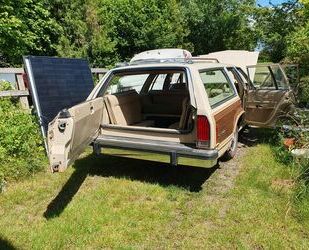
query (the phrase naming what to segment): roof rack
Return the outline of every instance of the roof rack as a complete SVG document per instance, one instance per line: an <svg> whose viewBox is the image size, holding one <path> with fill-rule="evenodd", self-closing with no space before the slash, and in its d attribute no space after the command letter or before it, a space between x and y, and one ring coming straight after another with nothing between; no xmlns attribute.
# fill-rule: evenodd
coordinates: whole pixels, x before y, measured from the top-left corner
<svg viewBox="0 0 309 250"><path fill-rule="evenodd" d="M169 58L151 59L144 59L136 60L132 62L128 63L130 64L128 65L152 64L150 63L188 63L192 64L198 62L218 63L219 63L219 60L215 58L210 58L196 57L192 57L190 58Z"/></svg>
<svg viewBox="0 0 309 250"><path fill-rule="evenodd" d="M193 58L189 58L194 62L194 61L207 62L220 63L218 59L217 58L199 57L191 57Z"/></svg>

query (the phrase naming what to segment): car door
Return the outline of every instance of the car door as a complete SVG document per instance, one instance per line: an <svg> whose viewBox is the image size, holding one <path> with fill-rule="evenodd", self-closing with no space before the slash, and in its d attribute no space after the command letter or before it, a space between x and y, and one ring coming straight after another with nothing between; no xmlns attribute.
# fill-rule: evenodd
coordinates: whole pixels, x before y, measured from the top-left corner
<svg viewBox="0 0 309 250"><path fill-rule="evenodd" d="M287 78L280 65L259 65L257 66L248 66L248 75L251 82L245 96L245 119L247 124L262 127L270 127L275 125L278 119L285 116L293 107L293 103L295 102L293 93L289 86Z"/></svg>
<svg viewBox="0 0 309 250"><path fill-rule="evenodd" d="M238 94L241 100L243 101L245 91L247 88L248 83L247 83L246 79L242 76L240 70L235 67L227 67L227 71L229 76L231 80L234 84L236 88Z"/></svg>
<svg viewBox="0 0 309 250"><path fill-rule="evenodd" d="M53 121L49 123L47 136L48 144L48 149L50 164L52 171L57 171L62 172L83 152L85 148L99 133L104 108L103 101L103 97L98 98L81 103L72 107L67 110L62 110Z"/></svg>

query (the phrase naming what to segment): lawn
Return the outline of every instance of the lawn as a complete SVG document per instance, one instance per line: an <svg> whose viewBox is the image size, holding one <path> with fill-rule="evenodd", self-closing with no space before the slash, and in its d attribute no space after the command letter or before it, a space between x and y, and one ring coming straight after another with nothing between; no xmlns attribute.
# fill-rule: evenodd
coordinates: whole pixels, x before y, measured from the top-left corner
<svg viewBox="0 0 309 250"><path fill-rule="evenodd" d="M251 146L244 145L236 159L228 163L221 163L218 167L211 169L204 169L184 167L172 167L158 163L105 156L96 156L86 153L70 168L64 173L52 174L47 171L36 175L27 180L9 186L6 192L0 195L0 248L44 249L57 248L118 248L122 249L151 248L258 248L309 248L309 223L302 214L296 213L295 207L291 205L291 196L293 185L291 178L296 174L294 170L277 162L269 144L260 142Z"/></svg>

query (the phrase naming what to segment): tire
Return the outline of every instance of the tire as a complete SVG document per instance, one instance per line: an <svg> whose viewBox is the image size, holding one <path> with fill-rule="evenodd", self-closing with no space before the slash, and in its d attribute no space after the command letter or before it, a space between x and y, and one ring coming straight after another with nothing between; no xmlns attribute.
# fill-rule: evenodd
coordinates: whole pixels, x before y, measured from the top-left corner
<svg viewBox="0 0 309 250"><path fill-rule="evenodd" d="M236 127L236 131L234 132L233 137L232 139L230 148L226 151L222 157L222 159L227 161L228 160L233 159L236 154L238 146L238 127Z"/></svg>

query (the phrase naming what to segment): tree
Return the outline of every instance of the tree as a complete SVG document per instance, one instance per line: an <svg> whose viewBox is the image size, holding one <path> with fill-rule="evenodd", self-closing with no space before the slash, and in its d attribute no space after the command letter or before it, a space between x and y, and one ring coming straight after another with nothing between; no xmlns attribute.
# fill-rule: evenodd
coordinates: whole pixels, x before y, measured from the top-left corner
<svg viewBox="0 0 309 250"><path fill-rule="evenodd" d="M188 37L188 41L193 44L195 54L203 54L215 51L230 49L246 49L251 50L255 48L256 44L256 37L251 22L251 10L255 3L255 1L247 0L231 0L233 1L223 0L218 1L214 0L207 1L199 0L188 1L184 0L182 1L186 18L190 33Z"/></svg>
<svg viewBox="0 0 309 250"><path fill-rule="evenodd" d="M49 10L48 6L44 0L20 0L18 1L2 0L0 2L0 65L5 66L10 66L21 65L22 61L22 55L26 54L39 55L54 55L56 52L56 46L61 28L51 16Z"/></svg>
<svg viewBox="0 0 309 250"><path fill-rule="evenodd" d="M296 30L302 21L299 15L299 11L301 7L297 0L291 0L286 2L279 5L271 5L271 7L261 7L257 8L253 13L254 18L255 22L255 29L259 37L258 41L262 50L261 52L265 59L274 62L278 62L282 60L286 55L287 49L287 38L289 34Z"/></svg>
<svg viewBox="0 0 309 250"><path fill-rule="evenodd" d="M60 42L56 49L61 56L87 57L92 65L99 66L110 66L121 60L127 60L137 53L145 50L166 47L179 47L186 46L183 39L187 36L188 31L185 25L181 7L176 0L120 0L116 1L110 0L102 0L86 1L78 0L74 2L59 0L53 3L53 12L59 22L66 32L61 36Z"/></svg>
<svg viewBox="0 0 309 250"><path fill-rule="evenodd" d="M300 19L302 20L301 24L296 28L294 32L290 33L287 37L287 61L291 61L299 64L300 68L300 72L301 82L299 86L299 99L304 105L306 102L309 107L309 0L303 0L300 2L302 7L299 12Z"/></svg>
<svg viewBox="0 0 309 250"><path fill-rule="evenodd" d="M292 60L298 62L307 67L308 67L308 73L309 71L309 0L303 0L302 2L301 0L302 7L299 12L299 16L302 21L301 25L298 26L295 30L295 31L290 33L287 38L287 56Z"/></svg>

